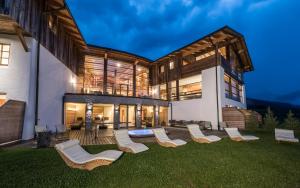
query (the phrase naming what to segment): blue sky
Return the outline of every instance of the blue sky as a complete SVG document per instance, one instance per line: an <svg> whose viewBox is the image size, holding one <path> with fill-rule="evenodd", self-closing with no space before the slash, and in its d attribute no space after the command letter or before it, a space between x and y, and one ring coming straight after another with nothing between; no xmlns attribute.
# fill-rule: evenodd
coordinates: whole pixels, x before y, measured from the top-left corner
<svg viewBox="0 0 300 188"><path fill-rule="evenodd" d="M113 48L130 52L152 59L156 59L221 27L227 25L242 33L245 37L254 66L256 70L245 74L247 97L300 104L300 0L294 0L178 0L87 0L83 1L77 0L66 0L87 43Z"/></svg>

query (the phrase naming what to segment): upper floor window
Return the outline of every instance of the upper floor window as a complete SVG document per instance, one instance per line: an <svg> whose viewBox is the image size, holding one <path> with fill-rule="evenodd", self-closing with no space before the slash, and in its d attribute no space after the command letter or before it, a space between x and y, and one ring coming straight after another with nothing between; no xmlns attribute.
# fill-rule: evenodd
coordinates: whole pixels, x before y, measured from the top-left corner
<svg viewBox="0 0 300 188"><path fill-rule="evenodd" d="M160 73L164 73L164 65L161 65L160 68Z"/></svg>
<svg viewBox="0 0 300 188"><path fill-rule="evenodd" d="M243 102L243 88L241 84L237 81L228 75L226 74L224 74L225 88L225 94L226 98L231 98L229 99L235 100L241 102Z"/></svg>
<svg viewBox="0 0 300 188"><path fill-rule="evenodd" d="M169 64L169 66L170 70L174 69L174 61L171 61Z"/></svg>
<svg viewBox="0 0 300 188"><path fill-rule="evenodd" d="M4 65L7 66L9 62L10 50L10 45L8 44L1 44L0 42L0 65Z"/></svg>
<svg viewBox="0 0 300 188"><path fill-rule="evenodd" d="M182 79L179 80L179 100L185 100L190 99L201 98L202 96L202 74L198 75Z"/></svg>

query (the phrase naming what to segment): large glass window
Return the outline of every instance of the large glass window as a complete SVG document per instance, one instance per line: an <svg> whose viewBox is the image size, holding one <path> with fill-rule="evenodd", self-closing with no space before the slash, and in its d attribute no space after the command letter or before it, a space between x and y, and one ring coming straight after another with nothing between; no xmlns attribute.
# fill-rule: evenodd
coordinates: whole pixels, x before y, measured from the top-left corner
<svg viewBox="0 0 300 188"><path fill-rule="evenodd" d="M141 116L142 120L142 125L148 127L153 127L154 125L154 109L153 111L154 107L152 106L142 106L142 112Z"/></svg>
<svg viewBox="0 0 300 188"><path fill-rule="evenodd" d="M159 110L159 122L160 126L167 126L168 124L168 107L160 107Z"/></svg>
<svg viewBox="0 0 300 188"><path fill-rule="evenodd" d="M124 128L133 127L135 126L135 106L131 105L120 105L120 127L126 127Z"/></svg>
<svg viewBox="0 0 300 188"><path fill-rule="evenodd" d="M228 75L226 74L224 74L225 90L225 94L226 98L229 98L233 100L239 101L243 101L243 88L241 84L239 82Z"/></svg>
<svg viewBox="0 0 300 188"><path fill-rule="evenodd" d="M179 80L179 96L180 100L185 100L189 99L200 98L202 95L202 77L201 75L198 75L194 76L186 78Z"/></svg>
<svg viewBox="0 0 300 188"><path fill-rule="evenodd" d="M65 124L68 128L75 129L79 129L84 128L85 122L85 116L86 108L86 104L76 103L66 103L65 106Z"/></svg>
<svg viewBox="0 0 300 188"><path fill-rule="evenodd" d="M148 68L141 66L137 66L136 77L136 96L140 97L149 96L149 93L151 93L151 91L149 91L149 72Z"/></svg>
<svg viewBox="0 0 300 188"><path fill-rule="evenodd" d="M108 59L107 74L107 90L109 94L119 95L126 96L132 96L133 94L133 66L132 64L119 61L110 59Z"/></svg>
<svg viewBox="0 0 300 188"><path fill-rule="evenodd" d="M89 93L102 94L103 92L103 79L104 63L104 59L99 57L93 56L85 56L84 71L84 76L83 80L84 84L84 91L85 93Z"/></svg>
<svg viewBox="0 0 300 188"><path fill-rule="evenodd" d="M176 82L177 81L172 81L170 85L172 87L170 88L171 94L171 100L176 100L177 98Z"/></svg>
<svg viewBox="0 0 300 188"><path fill-rule="evenodd" d="M160 99L162 99L166 100L167 98L167 91L166 84L161 84L159 88L160 88L160 93L159 91L160 97Z"/></svg>
<svg viewBox="0 0 300 188"><path fill-rule="evenodd" d="M1 44L0 42L0 65L4 65L4 66L6 65L7 66L9 62L10 50L10 45L8 44Z"/></svg>

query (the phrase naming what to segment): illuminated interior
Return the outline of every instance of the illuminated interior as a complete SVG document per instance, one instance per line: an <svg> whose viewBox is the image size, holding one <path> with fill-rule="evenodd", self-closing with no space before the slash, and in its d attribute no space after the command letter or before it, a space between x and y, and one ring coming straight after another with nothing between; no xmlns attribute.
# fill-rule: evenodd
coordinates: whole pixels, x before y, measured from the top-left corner
<svg viewBox="0 0 300 188"><path fill-rule="evenodd" d="M69 128L71 128L71 126L76 124L79 126L84 127L85 118L86 104L76 103L65 103L65 125Z"/></svg>
<svg viewBox="0 0 300 188"><path fill-rule="evenodd" d="M142 106L142 112L141 117L142 121L142 125L146 127L153 127L154 125L154 107L152 106Z"/></svg>
<svg viewBox="0 0 300 188"><path fill-rule="evenodd" d="M182 79L179 80L179 96L180 100L184 100L188 99L199 98L202 96L202 74L198 75Z"/></svg>
<svg viewBox="0 0 300 188"><path fill-rule="evenodd" d="M162 126L167 126L168 122L168 107L160 107L159 110L159 125Z"/></svg>

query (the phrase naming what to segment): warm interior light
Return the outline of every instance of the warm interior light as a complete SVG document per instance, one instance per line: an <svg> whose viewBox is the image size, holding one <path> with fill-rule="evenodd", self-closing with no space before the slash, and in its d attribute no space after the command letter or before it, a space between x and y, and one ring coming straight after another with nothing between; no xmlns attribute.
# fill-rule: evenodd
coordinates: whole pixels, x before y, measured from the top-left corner
<svg viewBox="0 0 300 188"><path fill-rule="evenodd" d="M117 67L121 67L121 64L119 63L117 63Z"/></svg>
<svg viewBox="0 0 300 188"><path fill-rule="evenodd" d="M141 70L141 68L138 68L139 73Z"/></svg>
<svg viewBox="0 0 300 188"><path fill-rule="evenodd" d="M76 84L76 78L75 77L71 77L70 80L71 85L72 84Z"/></svg>

